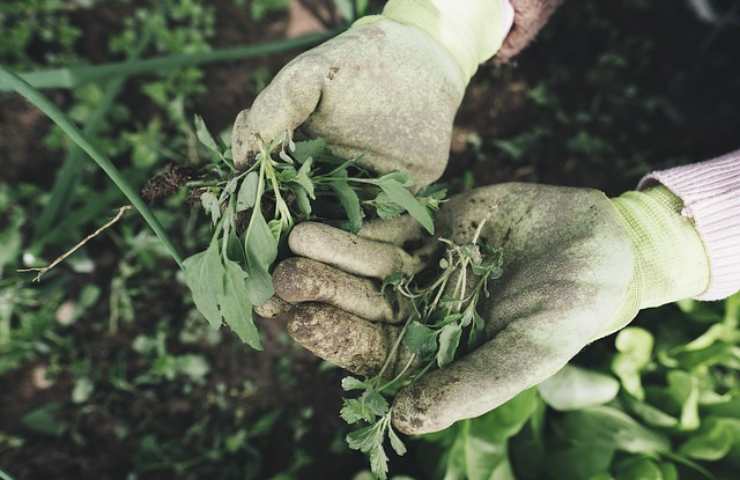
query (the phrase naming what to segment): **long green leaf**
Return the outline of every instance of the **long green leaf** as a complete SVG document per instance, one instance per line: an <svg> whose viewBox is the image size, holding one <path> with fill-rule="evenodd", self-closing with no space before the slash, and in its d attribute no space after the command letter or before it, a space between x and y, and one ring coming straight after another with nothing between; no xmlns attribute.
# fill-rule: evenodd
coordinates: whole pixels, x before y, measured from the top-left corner
<svg viewBox="0 0 740 480"><path fill-rule="evenodd" d="M163 243L173 258L182 269L183 266L182 260L157 219L135 190L130 186L117 168L91 144L85 136L60 109L37 90L21 78L0 65L0 81L12 86L12 88L54 121L80 148L86 152L109 177L139 212L156 235Z"/></svg>

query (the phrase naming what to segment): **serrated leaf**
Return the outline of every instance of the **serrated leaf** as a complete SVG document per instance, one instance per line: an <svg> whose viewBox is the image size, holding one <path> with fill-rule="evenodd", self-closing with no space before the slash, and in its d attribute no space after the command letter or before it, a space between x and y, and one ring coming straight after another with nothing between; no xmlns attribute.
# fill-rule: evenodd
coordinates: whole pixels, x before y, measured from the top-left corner
<svg viewBox="0 0 740 480"><path fill-rule="evenodd" d="M384 480L387 478L388 468L388 458L383 447L379 444L374 446L369 452L371 469L372 473L377 476L380 480Z"/></svg>
<svg viewBox="0 0 740 480"><path fill-rule="evenodd" d="M437 363L439 367L443 367L453 361L459 344L462 331L459 325L455 324L448 324L443 327L439 335L439 349L437 352Z"/></svg>
<svg viewBox="0 0 740 480"><path fill-rule="evenodd" d="M381 417L387 413L389 409L389 405L386 399L379 393L375 391L366 391L362 398L364 402L366 409L372 414L376 416Z"/></svg>
<svg viewBox="0 0 740 480"><path fill-rule="evenodd" d="M358 450L367 453L376 445L376 436L377 430L376 425L366 426L349 433L346 437L347 444L351 449Z"/></svg>
<svg viewBox="0 0 740 480"><path fill-rule="evenodd" d="M248 300L250 296L247 286L246 279L247 275L237 263L229 260L225 264L225 272L224 293L219 300L223 317L225 321L241 340L257 350L262 350L260 335L253 321L252 306Z"/></svg>
<svg viewBox="0 0 740 480"><path fill-rule="evenodd" d="M253 171L247 174L240 187L237 196L237 201L236 205L237 213L254 207L258 190L259 176L257 172Z"/></svg>
<svg viewBox="0 0 740 480"><path fill-rule="evenodd" d="M391 445L394 450L399 456L403 456L407 450L404 444L395 432L391 425L388 428L388 434L390 441Z"/></svg>
<svg viewBox="0 0 740 480"><path fill-rule="evenodd" d="M221 316L218 306L218 300L224 291L223 282L224 270L218 248L218 242L212 242L206 251L198 253L188 258L183 262L185 280L193 295L193 299L197 308L208 320L212 327L217 328L221 325Z"/></svg>

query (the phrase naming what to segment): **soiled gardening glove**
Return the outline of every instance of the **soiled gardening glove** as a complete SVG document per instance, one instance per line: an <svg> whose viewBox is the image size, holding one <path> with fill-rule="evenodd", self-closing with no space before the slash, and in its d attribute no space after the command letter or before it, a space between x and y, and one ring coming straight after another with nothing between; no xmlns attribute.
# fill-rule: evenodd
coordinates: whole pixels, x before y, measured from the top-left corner
<svg viewBox="0 0 740 480"><path fill-rule="evenodd" d="M644 192L630 192L611 200L599 191L529 184L505 184L482 188L453 198L438 212L438 234L459 244L470 243L482 221L481 239L503 250L503 277L491 283L491 296L478 306L486 325L486 343L442 369L431 371L397 395L393 409L393 424L404 433L418 434L442 430L458 420L479 416L553 375L586 345L627 325L639 310L700 294L708 284L709 268L703 245L691 222L680 215L681 201L664 187L654 187ZM294 228L288 243L297 256L281 263L272 275L277 294L295 306L288 313L288 330L294 339L319 356L356 373L377 373L398 333L403 316L379 291L377 281L396 271L417 272L432 260L428 248L421 254L413 254L402 248L406 241L422 237L419 228L405 216L392 221L370 224L357 236L321 224L305 223Z"/></svg>
<svg viewBox="0 0 740 480"><path fill-rule="evenodd" d="M325 138L334 154L346 158L359 158L359 163L381 174L398 169L410 173L419 187L438 179L446 167L454 118L469 80L479 63L491 57L500 46L511 22L513 11L507 0L469 0L461 3L457 0L390 0L382 15L366 17L359 20L345 33L299 56L284 67L248 109L241 112L236 119L232 136L232 152L237 166L245 166L259 150L259 141L269 142L292 132L301 125L310 136Z"/></svg>

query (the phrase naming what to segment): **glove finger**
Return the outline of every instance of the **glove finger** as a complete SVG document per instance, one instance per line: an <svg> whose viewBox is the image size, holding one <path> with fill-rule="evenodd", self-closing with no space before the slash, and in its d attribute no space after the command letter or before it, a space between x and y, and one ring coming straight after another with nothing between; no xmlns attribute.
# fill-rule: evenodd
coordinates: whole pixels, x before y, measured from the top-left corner
<svg viewBox="0 0 740 480"><path fill-rule="evenodd" d="M259 141L267 143L287 133L291 133L307 119L315 109L320 99L325 68L319 57L312 55L303 55L286 65L257 97L250 108L240 112L235 121L232 133L232 154L236 167L244 168L259 150Z"/></svg>
<svg viewBox="0 0 740 480"><path fill-rule="evenodd" d="M388 220L378 219L364 223L357 236L370 240L387 243L401 247L406 243L419 241L425 238L425 233L423 228L419 222L409 215L402 215Z"/></svg>
<svg viewBox="0 0 740 480"><path fill-rule="evenodd" d="M398 327L377 323L373 323L329 305L317 303L302 303L295 306L289 314L287 329L292 338L315 355L355 374L372 375L380 370L392 348L399 332Z"/></svg>
<svg viewBox="0 0 740 480"><path fill-rule="evenodd" d="M383 279L395 272L401 272L407 274L413 274L423 269L425 265L422 258L410 255L398 246L361 237L328 225L311 222L305 222L294 227L289 237L288 241L291 251L297 255L307 257L317 261L331 265L345 272L357 275L379 279Z"/></svg>
<svg viewBox="0 0 740 480"><path fill-rule="evenodd" d="M273 284L277 295L287 303L319 302L332 305L346 312L374 322L397 323L402 319L402 313L380 291L376 284L371 280L352 275L315 260L299 257L293 257L281 262L276 268L273 274Z"/></svg>

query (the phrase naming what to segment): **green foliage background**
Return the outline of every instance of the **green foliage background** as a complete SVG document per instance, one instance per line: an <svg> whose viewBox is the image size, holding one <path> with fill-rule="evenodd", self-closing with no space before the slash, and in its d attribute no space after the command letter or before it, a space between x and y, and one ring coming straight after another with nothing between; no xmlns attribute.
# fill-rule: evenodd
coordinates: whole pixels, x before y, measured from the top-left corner
<svg viewBox="0 0 740 480"><path fill-rule="evenodd" d="M339 418L341 372L296 348L278 325L264 321L265 352L250 353L231 332L211 330L192 304L182 277L160 243L138 218L132 214L35 283L17 268L45 265L109 219L125 200L59 130L12 94L0 93L0 418L0 469L17 478L341 478L364 477L365 458L344 446L345 428ZM516 66L483 66L471 85L458 119L448 181L462 188L508 180L535 181L602 188L614 195L630 187L649 169L696 161L737 148L740 119L740 83L736 47L740 39L736 23L704 24L678 2L568 2ZM706 305L689 301L642 313L630 329L589 346L576 359L574 368L479 419L462 422L441 433L412 441L404 458L391 458L391 471L400 478L493 479L614 479L732 478L740 468L740 296ZM0 63L20 72L191 53L282 39L289 24L285 1L205 0L10 0L0 4ZM194 169L210 160L189 120L197 112L226 136L232 119L295 52L282 52L260 59L158 71L129 78L123 75L46 93L75 120L138 189L169 164ZM155 204L155 211L182 253L201 251L211 235L204 214L182 190ZM336 1L322 18L329 27L341 26L353 11L351 2ZM734 2L717 1L718 11L733 12Z"/></svg>

